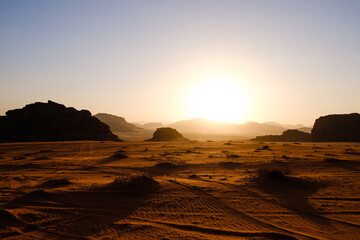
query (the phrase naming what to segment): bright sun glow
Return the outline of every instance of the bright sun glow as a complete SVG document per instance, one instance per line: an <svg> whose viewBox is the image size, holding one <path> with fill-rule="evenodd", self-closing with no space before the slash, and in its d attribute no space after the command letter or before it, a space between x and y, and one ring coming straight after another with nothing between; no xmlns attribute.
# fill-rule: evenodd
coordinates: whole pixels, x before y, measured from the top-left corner
<svg viewBox="0 0 360 240"><path fill-rule="evenodd" d="M239 85L229 80L219 78L205 81L196 86L190 94L189 99L189 112L191 118L205 118L218 121L231 122L239 122L243 121L246 113L247 101L246 95Z"/></svg>

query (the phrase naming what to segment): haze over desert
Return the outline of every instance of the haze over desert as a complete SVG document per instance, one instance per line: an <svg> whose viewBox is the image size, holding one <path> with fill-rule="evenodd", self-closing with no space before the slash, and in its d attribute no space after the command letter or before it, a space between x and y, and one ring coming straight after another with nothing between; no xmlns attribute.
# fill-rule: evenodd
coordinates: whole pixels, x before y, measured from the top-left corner
<svg viewBox="0 0 360 240"><path fill-rule="evenodd" d="M288 240L335 240L360 239L360 70L360 2L353 0L288 1L284 0L173 0L100 1L90 0L64 1L29 0L25 1L2 0L0 4L0 239L120 239L199 240L205 239Z"/></svg>

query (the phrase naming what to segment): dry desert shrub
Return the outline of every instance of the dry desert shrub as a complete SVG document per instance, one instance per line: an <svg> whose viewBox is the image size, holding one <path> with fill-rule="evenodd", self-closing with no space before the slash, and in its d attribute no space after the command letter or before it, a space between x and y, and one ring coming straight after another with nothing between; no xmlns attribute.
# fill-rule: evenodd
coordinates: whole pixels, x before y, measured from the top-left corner
<svg viewBox="0 0 360 240"><path fill-rule="evenodd" d="M349 154L360 155L360 153L356 151L357 150L350 148L348 148L344 150L344 154Z"/></svg>
<svg viewBox="0 0 360 240"><path fill-rule="evenodd" d="M172 154L166 151L163 153L159 155L162 156L167 156L172 155Z"/></svg>
<svg viewBox="0 0 360 240"><path fill-rule="evenodd" d="M326 153L323 155L328 156L336 156L336 154L332 153Z"/></svg>
<svg viewBox="0 0 360 240"><path fill-rule="evenodd" d="M50 158L46 156L40 156L42 157L37 157L32 160L50 160Z"/></svg>
<svg viewBox="0 0 360 240"><path fill-rule="evenodd" d="M278 181L286 179L291 172L289 169L279 166L264 165L257 169L256 174L257 172L257 177L260 179L265 179Z"/></svg>
<svg viewBox="0 0 360 240"><path fill-rule="evenodd" d="M53 188L64 187L69 185L72 184L68 179L54 179L50 180L43 182L40 186L44 188Z"/></svg>
<svg viewBox="0 0 360 240"><path fill-rule="evenodd" d="M54 150L41 150L37 153L50 153L54 152Z"/></svg>
<svg viewBox="0 0 360 240"><path fill-rule="evenodd" d="M337 158L324 158L324 161L329 162L340 162L341 160Z"/></svg>
<svg viewBox="0 0 360 240"><path fill-rule="evenodd" d="M240 158L241 156L236 154L232 154L228 153L227 155L226 153L226 158L230 159L231 158Z"/></svg>
<svg viewBox="0 0 360 240"><path fill-rule="evenodd" d="M121 152L116 152L113 156L112 154L112 158L120 159L124 159L129 157Z"/></svg>
<svg viewBox="0 0 360 240"><path fill-rule="evenodd" d="M264 147L258 148L254 151L257 152L264 150L271 150L269 146L267 145L262 146Z"/></svg>
<svg viewBox="0 0 360 240"><path fill-rule="evenodd" d="M114 188L118 189L139 190L139 189L148 191L152 191L156 189L158 187L159 183L149 176L148 176L141 174L135 174L124 177L121 177L114 179L115 180L106 186L109 188L115 189Z"/></svg>
<svg viewBox="0 0 360 240"><path fill-rule="evenodd" d="M241 163L235 162L228 161L224 162L220 162L219 165L224 168L227 169L231 170L239 168L243 166Z"/></svg>
<svg viewBox="0 0 360 240"><path fill-rule="evenodd" d="M154 168L166 169L170 169L177 168L178 166L172 163L168 162L159 162L161 163L157 163L154 167L153 165Z"/></svg>

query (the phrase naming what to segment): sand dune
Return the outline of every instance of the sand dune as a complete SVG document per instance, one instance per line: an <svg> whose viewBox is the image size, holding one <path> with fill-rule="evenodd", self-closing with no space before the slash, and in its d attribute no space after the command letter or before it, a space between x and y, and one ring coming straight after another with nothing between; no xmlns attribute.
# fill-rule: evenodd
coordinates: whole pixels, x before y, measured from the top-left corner
<svg viewBox="0 0 360 240"><path fill-rule="evenodd" d="M355 143L300 143L212 142L78 142L31 143L0 143L1 194L0 233L1 239L360 239L360 193L359 160L360 145Z"/></svg>

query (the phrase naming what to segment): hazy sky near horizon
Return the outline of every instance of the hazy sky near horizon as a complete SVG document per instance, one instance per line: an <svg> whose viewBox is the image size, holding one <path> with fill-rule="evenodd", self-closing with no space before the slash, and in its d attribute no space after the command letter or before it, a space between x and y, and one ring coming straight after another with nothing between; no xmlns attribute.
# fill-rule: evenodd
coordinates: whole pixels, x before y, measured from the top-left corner
<svg viewBox="0 0 360 240"><path fill-rule="evenodd" d="M93 114L104 112L124 117L129 121L175 121L197 117L226 116L220 120L237 122L252 121L274 121L282 123L311 125L318 116L336 113L360 112L360 1L340 0L295 1L289 0L230 0L180 0L176 1L144 0L115 1L69 0L48 1L44 0L0 0L0 116L10 109L19 108L33 102L50 100L80 109L89 109ZM227 82L224 86L218 82Z"/></svg>

